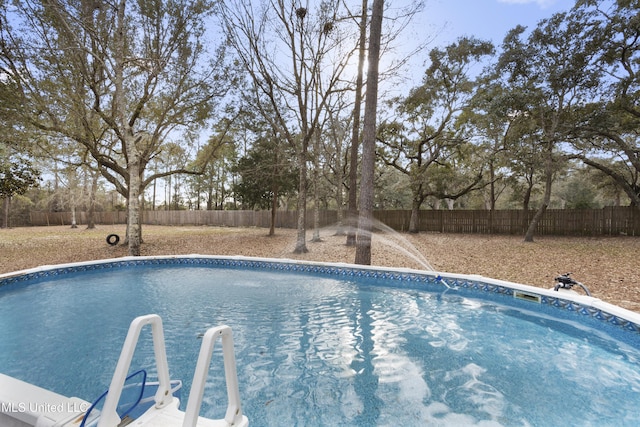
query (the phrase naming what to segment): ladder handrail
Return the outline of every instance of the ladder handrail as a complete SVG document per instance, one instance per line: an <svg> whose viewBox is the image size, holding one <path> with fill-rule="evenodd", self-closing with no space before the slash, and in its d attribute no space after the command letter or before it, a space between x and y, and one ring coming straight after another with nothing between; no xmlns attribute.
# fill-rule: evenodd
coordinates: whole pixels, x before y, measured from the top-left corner
<svg viewBox="0 0 640 427"><path fill-rule="evenodd" d="M112 427L118 425L121 421L116 410L135 350L142 328L147 325L151 325L153 342L159 386L155 396L155 408L162 408L172 401L173 396L171 390L169 372L161 317L155 314L136 317L131 323L113 376L97 427Z"/></svg>
<svg viewBox="0 0 640 427"><path fill-rule="evenodd" d="M243 419L237 375L232 329L227 325L209 328L204 335L195 371L183 422L183 427L195 427L197 423L203 398L204 391L215 343L218 337L221 337L226 386L227 386L228 404L224 420L230 425L243 425Z"/></svg>

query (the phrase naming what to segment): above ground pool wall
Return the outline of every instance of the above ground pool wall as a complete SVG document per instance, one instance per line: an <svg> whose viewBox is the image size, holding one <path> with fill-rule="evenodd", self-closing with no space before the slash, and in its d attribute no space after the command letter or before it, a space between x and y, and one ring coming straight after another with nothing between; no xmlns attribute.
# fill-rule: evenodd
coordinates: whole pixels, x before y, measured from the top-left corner
<svg viewBox="0 0 640 427"><path fill-rule="evenodd" d="M194 254L185 256L124 257L120 258L39 267L0 275L0 288L4 285L13 284L81 271L94 271L133 267L140 265L184 265L252 268L257 270L288 271L323 275L370 279L382 279L396 281L400 287L424 284L430 287L439 286L444 290L452 287L471 292L480 298L485 293L504 295L578 313L615 326L627 332L640 334L640 314L605 302L597 298L581 295L573 291L565 292L488 278L478 275L464 275L411 269L368 266L359 266L343 263L327 263L281 259L245 257L241 256L211 256Z"/></svg>

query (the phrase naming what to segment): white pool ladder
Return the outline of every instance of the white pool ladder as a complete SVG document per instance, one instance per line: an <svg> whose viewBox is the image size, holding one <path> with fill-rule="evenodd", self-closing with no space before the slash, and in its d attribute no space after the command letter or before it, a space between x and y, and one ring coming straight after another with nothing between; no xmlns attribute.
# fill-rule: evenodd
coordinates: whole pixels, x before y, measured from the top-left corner
<svg viewBox="0 0 640 427"><path fill-rule="evenodd" d="M204 335L185 412L178 410L179 400L172 395L162 322L161 318L156 313L135 318L131 324L120 355L98 423L98 427L117 427L121 420L116 410L140 334L144 326L151 325L153 342L159 386L155 396L155 405L147 411L130 425L137 426L171 427L176 426L188 427L205 426L209 427L248 426L248 418L242 414L231 328L226 325L210 328ZM228 399L228 405L224 419L214 420L203 418L199 416L214 345L218 337L221 338Z"/></svg>

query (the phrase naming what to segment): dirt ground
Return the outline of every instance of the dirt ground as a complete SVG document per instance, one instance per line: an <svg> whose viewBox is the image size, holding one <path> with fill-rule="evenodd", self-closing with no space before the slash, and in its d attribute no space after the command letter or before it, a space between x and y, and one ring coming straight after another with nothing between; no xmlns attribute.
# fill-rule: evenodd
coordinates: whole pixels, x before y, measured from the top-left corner
<svg viewBox="0 0 640 427"><path fill-rule="evenodd" d="M538 237L535 243L524 243L521 236L475 235L423 233L417 235L386 233L373 236L372 265L431 269L442 272L472 274L548 288L554 286L553 277L570 271L574 278L589 287L593 296L640 313L640 237ZM142 255L196 254L211 255L237 255L319 261L353 263L356 249L345 246L345 237L335 235L335 229L320 230L320 242L312 242L313 230L307 232L309 253L297 255L293 253L296 237L296 230L278 229L275 236L268 237L266 229L250 228L144 226ZM88 231L84 226L74 229L64 226L0 229L0 274L45 265L127 256L127 248L121 245L111 246L106 243L106 236L114 232L124 239L125 229L123 225L103 226Z"/></svg>

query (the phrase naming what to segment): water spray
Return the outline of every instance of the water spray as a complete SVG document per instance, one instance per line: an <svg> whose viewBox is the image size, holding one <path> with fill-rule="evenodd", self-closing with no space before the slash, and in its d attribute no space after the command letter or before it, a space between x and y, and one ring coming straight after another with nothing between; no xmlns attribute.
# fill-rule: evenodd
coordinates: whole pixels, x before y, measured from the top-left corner
<svg viewBox="0 0 640 427"><path fill-rule="evenodd" d="M422 253L407 238L397 231L380 221L375 219L368 220L366 227L358 228L358 222L347 219L344 223L339 226L336 225L323 227L323 229L336 231L339 229L344 232L363 233L372 240L374 236L380 244L396 251L405 257L412 260L423 269L427 271L435 271L433 267ZM376 231L380 233L373 233Z"/></svg>

